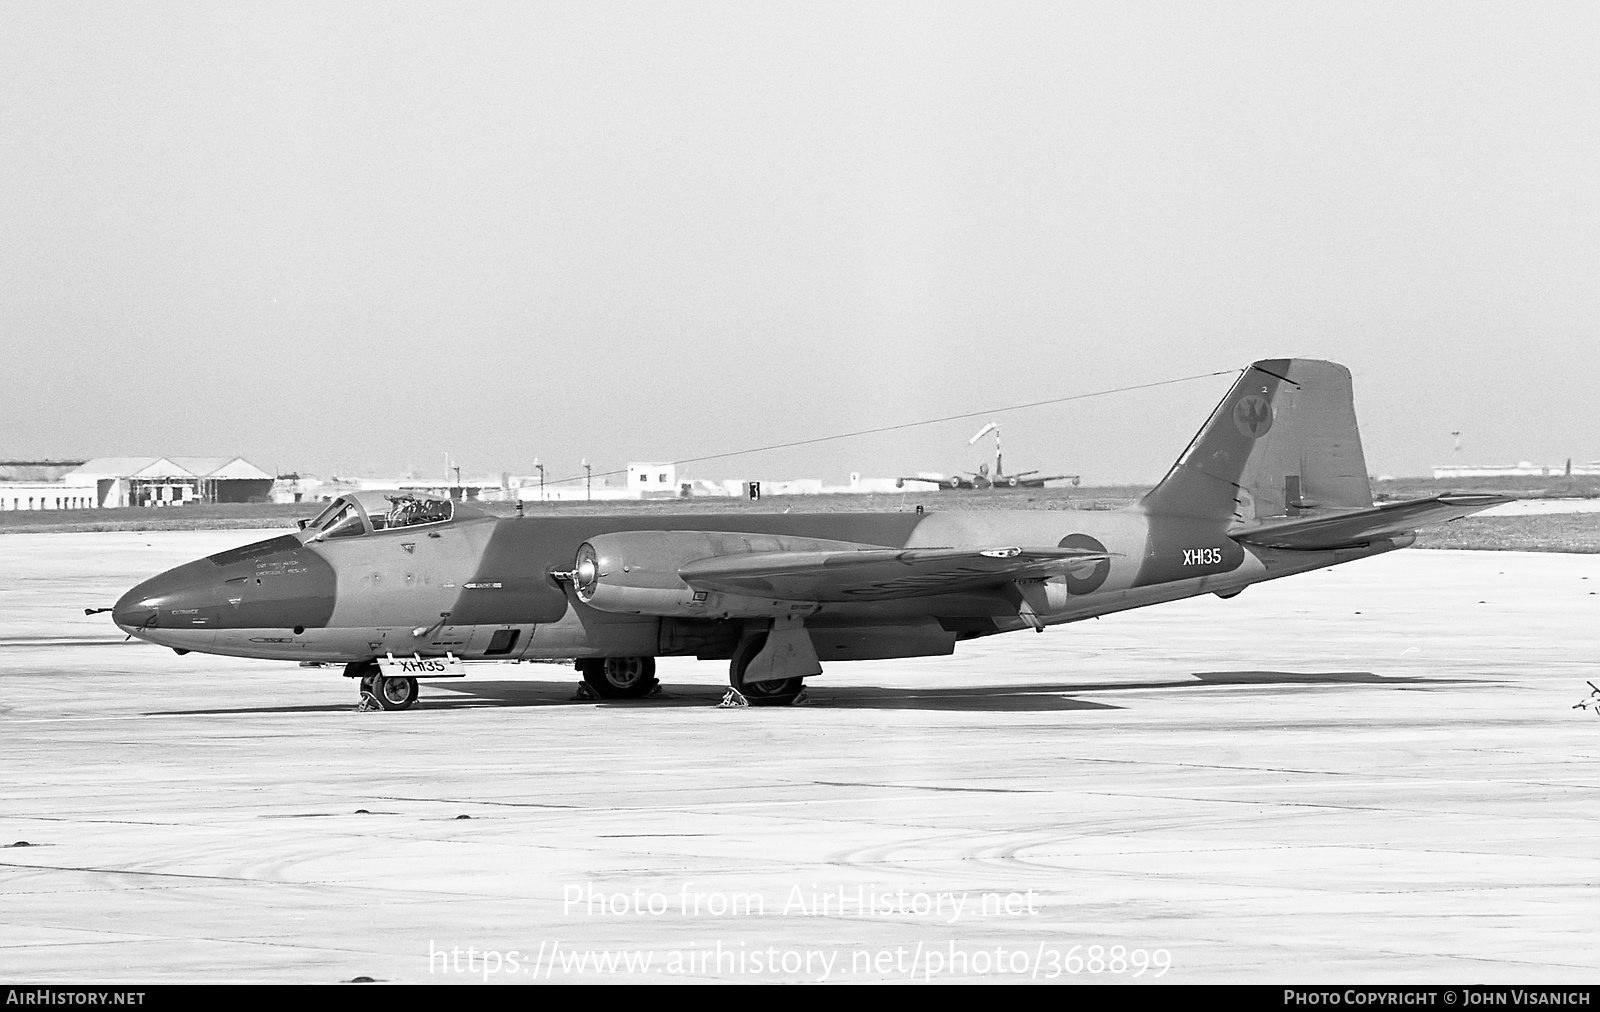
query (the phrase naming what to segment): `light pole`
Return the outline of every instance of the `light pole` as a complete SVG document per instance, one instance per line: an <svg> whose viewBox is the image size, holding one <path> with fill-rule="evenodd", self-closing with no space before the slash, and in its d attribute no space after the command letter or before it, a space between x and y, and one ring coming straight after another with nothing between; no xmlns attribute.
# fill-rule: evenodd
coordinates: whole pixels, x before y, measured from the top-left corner
<svg viewBox="0 0 1600 1012"><path fill-rule="evenodd" d="M540 500L542 503L545 499L545 467L537 457L533 463L540 476Z"/></svg>
<svg viewBox="0 0 1600 1012"><path fill-rule="evenodd" d="M580 462L586 472L586 500L592 500L592 468L586 457Z"/></svg>

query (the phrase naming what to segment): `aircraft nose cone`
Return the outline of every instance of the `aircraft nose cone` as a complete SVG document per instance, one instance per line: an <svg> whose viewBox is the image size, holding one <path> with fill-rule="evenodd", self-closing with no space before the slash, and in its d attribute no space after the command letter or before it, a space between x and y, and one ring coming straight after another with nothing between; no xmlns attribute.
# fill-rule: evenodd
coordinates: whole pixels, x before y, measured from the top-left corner
<svg viewBox="0 0 1600 1012"><path fill-rule="evenodd" d="M138 635L155 630L189 629L214 625L219 584L211 563L201 561L180 566L139 584L121 597L113 608L112 616L117 625L132 634Z"/></svg>
<svg viewBox="0 0 1600 1012"><path fill-rule="evenodd" d="M136 630L154 626L157 616L157 610L146 591L147 581L124 594L115 604L112 611L113 620L121 628L131 633Z"/></svg>
<svg viewBox="0 0 1600 1012"><path fill-rule="evenodd" d="M207 649L219 631L246 629L291 629L298 637L304 629L326 627L334 607L337 580L332 565L294 537L286 535L219 553L169 570L132 588L113 606L113 619L124 631L151 642L188 649Z"/></svg>

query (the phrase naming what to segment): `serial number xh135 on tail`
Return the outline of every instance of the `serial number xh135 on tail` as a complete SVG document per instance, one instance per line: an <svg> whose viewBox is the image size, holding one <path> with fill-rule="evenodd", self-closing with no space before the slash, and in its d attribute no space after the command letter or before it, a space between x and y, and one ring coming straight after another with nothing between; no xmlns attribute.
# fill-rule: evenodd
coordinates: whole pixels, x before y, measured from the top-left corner
<svg viewBox="0 0 1600 1012"><path fill-rule="evenodd" d="M1453 520L1507 500L1497 495L1449 495L1374 506L1356 422L1348 369L1322 360L1261 360L1245 370L1158 487L1121 511L1006 511L493 517L452 502L353 495L338 499L299 531L180 566L133 588L113 608L115 622L133 636L177 650L296 661L339 662L384 709L404 709L417 699L417 678L460 675L469 660L574 658L586 683L600 698L640 697L655 688L655 657L685 655L730 662L731 688L749 704L788 705L827 662L951 654L960 640L1066 623L1203 594L1232 597L1250 585L1407 547L1420 526Z"/></svg>

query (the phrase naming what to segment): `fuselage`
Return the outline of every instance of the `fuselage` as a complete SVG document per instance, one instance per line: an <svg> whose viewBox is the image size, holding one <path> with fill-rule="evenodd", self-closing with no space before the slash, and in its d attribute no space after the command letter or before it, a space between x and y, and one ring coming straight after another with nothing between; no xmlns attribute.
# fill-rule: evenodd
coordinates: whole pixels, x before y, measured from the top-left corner
<svg viewBox="0 0 1600 1012"><path fill-rule="evenodd" d="M823 604L810 610L805 623L823 661L949 653L957 640L1072 621L1206 593L1229 596L1254 583L1404 547L1410 539L1389 539L1332 551L1282 551L1238 543L1216 519L1156 515L1136 506L1117 511L1015 511L654 514L496 518L459 507L448 520L389 527L364 513L341 526L338 518L177 567L130 590L113 609L117 624L138 638L185 651L302 661L355 662L386 656L524 659L680 655L728 658L744 632L743 620L714 614L689 618L603 612L579 601L568 579L576 551L588 538L619 531L708 531L815 538L895 549L1060 546L1105 551L1109 558L1038 589L1012 585L952 593ZM1038 606L1025 616L1024 596Z"/></svg>

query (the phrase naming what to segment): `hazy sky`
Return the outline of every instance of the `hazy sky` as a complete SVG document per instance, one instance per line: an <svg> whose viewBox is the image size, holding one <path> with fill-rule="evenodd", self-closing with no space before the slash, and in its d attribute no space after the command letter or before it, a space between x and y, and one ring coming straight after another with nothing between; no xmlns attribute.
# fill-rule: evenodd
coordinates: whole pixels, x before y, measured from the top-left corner
<svg viewBox="0 0 1600 1012"><path fill-rule="evenodd" d="M7 3L0 5L0 457L240 453L266 468L349 473L440 472L447 452L469 473L526 472L542 457L552 477L639 460L672 459L1241 366L1260 356L1328 357L1350 366L1373 473L1421 474L1434 462L1600 459L1600 6L1592 3L798 3ZM1158 478L1230 382L1222 378L1002 416L1008 466L1076 471L1092 482ZM975 467L977 419L700 466L701 477L882 475Z"/></svg>

